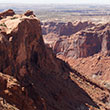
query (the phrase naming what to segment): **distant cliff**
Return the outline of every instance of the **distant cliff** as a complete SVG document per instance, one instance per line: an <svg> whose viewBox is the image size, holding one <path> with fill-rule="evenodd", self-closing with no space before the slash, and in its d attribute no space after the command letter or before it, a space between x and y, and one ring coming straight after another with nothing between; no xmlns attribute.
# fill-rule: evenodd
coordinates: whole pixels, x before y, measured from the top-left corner
<svg viewBox="0 0 110 110"><path fill-rule="evenodd" d="M110 46L109 43L110 35L109 37L110 31L110 25L109 23L105 24L95 24L87 22L80 22L76 24L78 25L74 25L71 23L66 24L68 25L63 24L60 29L56 26L56 28L55 27L55 26L51 26L51 28L50 29L50 25L48 26L47 27L48 31L49 29L52 31L48 32L47 30L46 35L44 33L44 39L47 44L49 44L50 48L51 46L54 52L55 53L59 55L63 55L67 57L71 57L76 58L92 56L93 55L100 52L107 53L105 54L109 55ZM62 34L57 33L56 35L55 30L52 30L52 29L58 29ZM43 28L44 29L45 25ZM54 37L49 37L52 36ZM65 27L66 25L66 29ZM53 33L55 34L52 34Z"/></svg>

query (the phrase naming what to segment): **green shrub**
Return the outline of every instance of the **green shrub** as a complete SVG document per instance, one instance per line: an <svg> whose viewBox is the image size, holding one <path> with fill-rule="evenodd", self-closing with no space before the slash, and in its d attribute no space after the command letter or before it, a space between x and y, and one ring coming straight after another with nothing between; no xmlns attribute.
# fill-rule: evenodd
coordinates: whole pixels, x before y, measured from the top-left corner
<svg viewBox="0 0 110 110"><path fill-rule="evenodd" d="M1 24L0 25L1 26L7 27L5 23L3 23Z"/></svg>
<svg viewBox="0 0 110 110"><path fill-rule="evenodd" d="M12 18L10 19L12 20L17 19L19 17L14 17Z"/></svg>

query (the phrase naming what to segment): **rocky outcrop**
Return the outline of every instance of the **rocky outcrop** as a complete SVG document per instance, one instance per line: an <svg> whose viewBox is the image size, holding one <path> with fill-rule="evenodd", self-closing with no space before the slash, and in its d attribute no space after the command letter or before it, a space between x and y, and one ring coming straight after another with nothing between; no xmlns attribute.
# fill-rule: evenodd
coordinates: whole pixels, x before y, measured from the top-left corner
<svg viewBox="0 0 110 110"><path fill-rule="evenodd" d="M5 18L3 17L11 16L15 15L15 12L11 9L8 10L0 13L0 19Z"/></svg>
<svg viewBox="0 0 110 110"><path fill-rule="evenodd" d="M0 80L1 78L0 83L1 83L0 88L1 89L0 93L0 97L4 100L10 105L14 105L16 109L17 108L21 110L79 110L80 108L84 108L85 110L91 107L92 108L96 108L98 109L99 107L89 96L83 89L76 84L76 82L72 81L70 77L70 70L71 70L68 64L67 64L63 61L57 58L56 57L52 52L52 50L45 45L42 38L40 22L36 17L32 16L14 15L15 16L5 18L0 21L1 26L0 27L0 73Z"/></svg>
<svg viewBox="0 0 110 110"><path fill-rule="evenodd" d="M31 15L35 16L33 12L34 11L29 10L24 13L25 16L31 16Z"/></svg>
<svg viewBox="0 0 110 110"><path fill-rule="evenodd" d="M35 110L34 106L35 107L33 100L28 97L28 93L26 89L24 88L26 87L21 87L19 82L14 78L11 76L0 73L0 85L1 83L0 88L0 97L2 97L3 104L8 104L6 103L14 104L19 108L18 109L22 110L26 109L24 110ZM12 108L16 110L18 108L15 108L12 106L13 107L6 105L8 106L6 107L11 109Z"/></svg>

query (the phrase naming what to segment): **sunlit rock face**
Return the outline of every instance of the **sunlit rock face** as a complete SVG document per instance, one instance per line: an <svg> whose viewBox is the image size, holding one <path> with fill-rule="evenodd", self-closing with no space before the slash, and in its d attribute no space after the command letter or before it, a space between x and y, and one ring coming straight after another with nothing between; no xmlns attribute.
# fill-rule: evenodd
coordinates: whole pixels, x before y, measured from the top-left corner
<svg viewBox="0 0 110 110"><path fill-rule="evenodd" d="M50 25L48 24L44 25L43 28L47 26L47 30L48 29L51 29L51 30L51 32L47 32L47 31L45 32L50 34L44 34L44 39L45 43L49 45L57 55L62 55L66 57L78 58L82 57L86 57L91 56L100 52L104 52L102 53L109 55L110 46L109 43L110 35L109 37L110 29L110 24L95 24L87 22L79 22L75 25L70 22L67 24L61 24L63 25L60 29L57 27L53 26L50 28ZM63 33L64 34L55 34L55 30L54 32L52 29L58 29L60 30L61 29L60 33L64 32ZM65 32L66 34L65 35L64 33ZM67 33L71 33L69 34L67 34ZM66 31L69 30L68 32ZM52 28L53 27L55 28ZM72 32L69 32L70 31Z"/></svg>
<svg viewBox="0 0 110 110"><path fill-rule="evenodd" d="M84 106L85 109L87 109L89 105L93 107L98 108L97 104L93 101L85 91L78 86L75 82L71 80L70 75L70 69L68 64L67 64L63 61L59 59L53 54L51 49L47 47L44 43L42 36L40 21L35 17L32 12L29 11L24 14L18 15L8 16L0 20L0 75L0 81L1 85L0 86L1 91L0 92L0 97L4 100L11 106L16 110L18 109L23 110L76 110L76 108L80 108L80 106ZM0 102L1 107L5 106Z"/></svg>
<svg viewBox="0 0 110 110"><path fill-rule="evenodd" d="M90 22L86 21L85 22L81 22L77 21L78 22L72 22L74 23L70 22L65 23L63 22L47 22L41 23L42 29L42 34L44 35L48 35L49 33L53 33L58 35L61 36L66 35L64 36L69 36L81 30L87 28L85 27L90 27L94 26L94 24Z"/></svg>

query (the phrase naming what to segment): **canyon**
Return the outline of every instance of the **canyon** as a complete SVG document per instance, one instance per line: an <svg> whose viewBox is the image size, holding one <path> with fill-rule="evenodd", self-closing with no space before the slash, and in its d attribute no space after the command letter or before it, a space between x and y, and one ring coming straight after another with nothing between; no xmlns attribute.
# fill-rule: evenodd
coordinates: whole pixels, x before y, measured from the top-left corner
<svg viewBox="0 0 110 110"><path fill-rule="evenodd" d="M79 70L78 68L82 66L78 66L77 63L84 64L85 58L89 64L89 58L95 62L95 57L99 62L104 57L109 58L109 40L105 40L109 38L109 24L102 26L97 25L91 22L77 22L74 25L70 22L66 24L64 23L57 24L53 22L49 23L41 23L32 11L28 11L23 14L16 14L12 9L11 12L14 14L10 14L9 10L0 14L2 16L0 22L0 110L110 110L110 90L102 84L94 80L91 77L84 75L89 73L85 70L82 74L83 68ZM102 57L94 55L96 54L104 56ZM90 29L85 32L84 32L85 29ZM80 58L84 57L84 61Z"/></svg>
<svg viewBox="0 0 110 110"><path fill-rule="evenodd" d="M46 32L48 33L43 35L44 40L47 45L52 48L53 51L57 56L58 57L64 60L70 64L75 69L78 71L82 72L84 74L89 76L94 79L95 78L99 80L102 80L102 78L105 84L105 82L109 83L110 77L109 72L109 68L110 50L110 25L107 21L107 23L94 23L86 21L82 22L78 21L80 22L73 22L62 25L59 26L55 24L52 28L51 23L47 24L49 25L47 26L45 26L46 23L43 24L45 25L41 27L44 28L42 31L47 27L47 30L51 30L49 29L53 30L49 32L48 31ZM55 33L55 31L53 29L57 29L62 32L66 31L61 36L59 33ZM73 30L75 31L71 33L67 35L68 34L64 34L69 30ZM64 29L65 25L68 29ZM68 24L71 24L71 26L68 26ZM62 31L62 27L63 27L63 31ZM59 29L57 28L60 27Z"/></svg>

